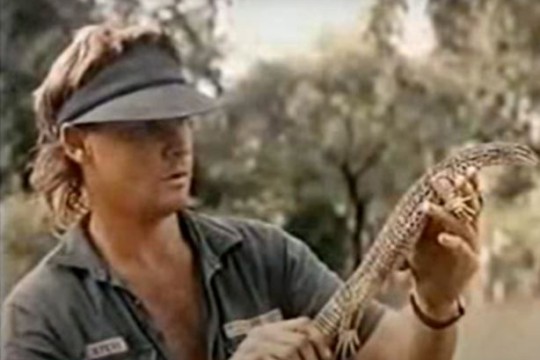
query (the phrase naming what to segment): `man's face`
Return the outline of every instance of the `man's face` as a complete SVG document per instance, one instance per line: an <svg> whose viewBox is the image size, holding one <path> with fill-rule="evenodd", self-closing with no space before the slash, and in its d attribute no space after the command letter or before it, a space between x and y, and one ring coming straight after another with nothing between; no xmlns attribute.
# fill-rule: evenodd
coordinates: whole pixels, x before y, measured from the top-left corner
<svg viewBox="0 0 540 360"><path fill-rule="evenodd" d="M191 120L132 121L109 123L87 126L82 142L88 157L83 163L84 178L91 197L123 211L141 211L151 216L168 214L185 207L188 201L193 165L193 142Z"/></svg>

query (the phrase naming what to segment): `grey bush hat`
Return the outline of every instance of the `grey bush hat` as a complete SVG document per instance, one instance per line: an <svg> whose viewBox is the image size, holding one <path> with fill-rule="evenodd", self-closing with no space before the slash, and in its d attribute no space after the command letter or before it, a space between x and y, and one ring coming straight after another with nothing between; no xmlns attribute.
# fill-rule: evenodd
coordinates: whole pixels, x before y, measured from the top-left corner
<svg viewBox="0 0 540 360"><path fill-rule="evenodd" d="M202 94L186 83L180 72L180 67L177 61L171 54L155 45L138 45L129 50L114 62L95 75L90 81L68 98L60 110L57 118L59 125L70 124L83 124L116 121L155 120L181 118L204 113L219 108L218 102Z"/></svg>

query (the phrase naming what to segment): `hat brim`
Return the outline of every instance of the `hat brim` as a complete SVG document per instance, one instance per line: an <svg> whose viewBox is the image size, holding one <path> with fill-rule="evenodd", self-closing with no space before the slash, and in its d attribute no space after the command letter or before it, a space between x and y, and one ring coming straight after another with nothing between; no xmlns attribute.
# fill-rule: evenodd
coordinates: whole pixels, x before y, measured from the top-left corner
<svg viewBox="0 0 540 360"><path fill-rule="evenodd" d="M182 118L198 115L220 108L219 102L198 92L191 87L183 84L173 83L162 85L149 87L117 97L106 102L83 114L69 123L74 125L109 122L116 121L155 120Z"/></svg>

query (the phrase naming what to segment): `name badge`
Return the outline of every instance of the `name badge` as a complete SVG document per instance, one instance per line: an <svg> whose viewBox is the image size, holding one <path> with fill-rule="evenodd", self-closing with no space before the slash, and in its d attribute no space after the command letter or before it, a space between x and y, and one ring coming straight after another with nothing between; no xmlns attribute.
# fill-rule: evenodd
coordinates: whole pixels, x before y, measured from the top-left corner
<svg viewBox="0 0 540 360"><path fill-rule="evenodd" d="M91 360L100 359L109 356L116 355L124 353L128 351L128 347L126 342L121 336L112 338L97 342L86 346L86 359Z"/></svg>

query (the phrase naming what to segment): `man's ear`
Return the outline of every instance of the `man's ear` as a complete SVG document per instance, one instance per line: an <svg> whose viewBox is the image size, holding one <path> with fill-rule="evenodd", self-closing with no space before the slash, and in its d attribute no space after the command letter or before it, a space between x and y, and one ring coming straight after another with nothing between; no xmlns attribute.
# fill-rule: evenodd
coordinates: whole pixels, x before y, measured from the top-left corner
<svg viewBox="0 0 540 360"><path fill-rule="evenodd" d="M86 161L88 153L88 149L85 142L86 138L86 133L82 129L72 126L62 127L60 134L60 140L65 153L71 160L79 164L81 164Z"/></svg>

